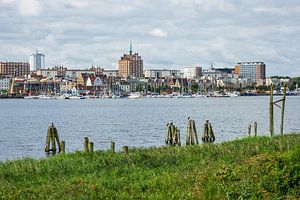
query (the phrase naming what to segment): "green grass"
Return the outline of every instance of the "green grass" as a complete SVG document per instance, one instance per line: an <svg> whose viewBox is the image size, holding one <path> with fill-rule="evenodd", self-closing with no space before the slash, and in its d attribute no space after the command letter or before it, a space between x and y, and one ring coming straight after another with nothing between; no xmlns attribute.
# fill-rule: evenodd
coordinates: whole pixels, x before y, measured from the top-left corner
<svg viewBox="0 0 300 200"><path fill-rule="evenodd" d="M72 154L60 155L41 160L25 159L0 163L0 198L5 199L299 199L300 195L300 134L293 134L284 136L285 146L281 148L279 136L272 139L267 137L247 138L226 143L183 147L171 147L140 149L130 149L129 156L122 153L113 154L109 152L97 152L90 154L77 152Z"/></svg>

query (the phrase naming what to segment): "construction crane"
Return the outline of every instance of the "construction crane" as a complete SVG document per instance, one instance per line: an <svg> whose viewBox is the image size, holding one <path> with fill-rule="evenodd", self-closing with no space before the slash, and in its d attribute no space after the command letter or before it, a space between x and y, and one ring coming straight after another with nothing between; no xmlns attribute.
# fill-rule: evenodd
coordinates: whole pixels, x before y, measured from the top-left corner
<svg viewBox="0 0 300 200"><path fill-rule="evenodd" d="M15 93L14 92L14 85L15 81L16 73L19 69L18 67L14 69L13 75L11 81L9 92L9 97L13 97Z"/></svg>

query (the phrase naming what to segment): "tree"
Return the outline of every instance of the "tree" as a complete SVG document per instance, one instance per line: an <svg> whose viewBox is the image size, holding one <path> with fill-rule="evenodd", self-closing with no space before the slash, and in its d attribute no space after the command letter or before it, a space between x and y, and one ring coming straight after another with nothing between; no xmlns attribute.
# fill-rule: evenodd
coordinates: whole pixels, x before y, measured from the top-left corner
<svg viewBox="0 0 300 200"><path fill-rule="evenodd" d="M152 89L151 85L148 85L147 88L147 93L148 91L151 92L152 90Z"/></svg>
<svg viewBox="0 0 300 200"><path fill-rule="evenodd" d="M192 93L197 93L199 88L199 87L198 83L194 83L191 85L191 89Z"/></svg>

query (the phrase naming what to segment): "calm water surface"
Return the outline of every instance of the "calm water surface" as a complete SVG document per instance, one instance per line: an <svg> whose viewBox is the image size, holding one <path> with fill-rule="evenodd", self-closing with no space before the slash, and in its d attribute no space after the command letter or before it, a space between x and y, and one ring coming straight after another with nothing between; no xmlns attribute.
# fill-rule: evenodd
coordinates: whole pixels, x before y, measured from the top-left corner
<svg viewBox="0 0 300 200"><path fill-rule="evenodd" d="M95 143L95 149L108 149L111 141L115 141L118 149L123 145L138 147L160 146L164 145L164 141L166 124L171 120L180 128L182 141L183 144L188 115L195 120L199 132L201 132L206 119L211 120L216 136L216 142L231 140L247 136L247 130L248 124L257 121L259 135L268 134L269 112L269 97L238 97L236 98L207 98L173 99L106 99L66 100L42 100L4 99L0 100L0 160L13 159L24 157L30 157L37 158L45 156L44 149L46 135L48 126L53 122L58 129L60 138L66 141L66 151L71 152L83 149L83 139L86 135ZM287 97L285 123L284 132L300 132L300 97ZM280 110L275 107L275 132L279 133L280 119Z"/></svg>

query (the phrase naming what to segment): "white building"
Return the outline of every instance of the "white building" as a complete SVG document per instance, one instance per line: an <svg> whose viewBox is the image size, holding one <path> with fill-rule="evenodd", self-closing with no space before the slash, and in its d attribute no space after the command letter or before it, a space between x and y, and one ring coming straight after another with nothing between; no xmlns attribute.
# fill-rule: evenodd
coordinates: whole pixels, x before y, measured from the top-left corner
<svg viewBox="0 0 300 200"><path fill-rule="evenodd" d="M54 78L58 75L58 71L54 69L38 69L36 72L36 74L40 76L40 75L47 78Z"/></svg>
<svg viewBox="0 0 300 200"><path fill-rule="evenodd" d="M200 67L184 67L181 72L182 72L182 78L186 78L191 79L198 78L202 76L202 68Z"/></svg>
<svg viewBox="0 0 300 200"><path fill-rule="evenodd" d="M174 70L162 69L146 69L145 71L144 69L144 74L145 78L163 78L176 77L180 77L180 70L176 70L172 69Z"/></svg>
<svg viewBox="0 0 300 200"><path fill-rule="evenodd" d="M77 70L75 69L69 69L71 70L66 70L66 74L65 77L68 78L78 78L82 75L80 74L91 74L95 75L95 71L89 70L88 69L84 70L79 70L81 69Z"/></svg>
<svg viewBox="0 0 300 200"><path fill-rule="evenodd" d="M38 53L38 51L36 51L36 53L31 55L30 58L30 71L35 71L40 69L44 69L45 67L45 55L43 54Z"/></svg>
<svg viewBox="0 0 300 200"><path fill-rule="evenodd" d="M291 84L291 80L288 78L267 78L266 81L266 85L269 86L272 84L276 86L281 85L287 84L289 85Z"/></svg>
<svg viewBox="0 0 300 200"><path fill-rule="evenodd" d="M107 76L108 77L118 77L119 75L119 70L109 69L104 69L104 70L103 74Z"/></svg>
<svg viewBox="0 0 300 200"><path fill-rule="evenodd" d="M7 77L0 77L0 91L3 90L4 90L8 91L10 86L10 82L11 78Z"/></svg>

